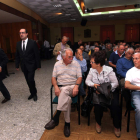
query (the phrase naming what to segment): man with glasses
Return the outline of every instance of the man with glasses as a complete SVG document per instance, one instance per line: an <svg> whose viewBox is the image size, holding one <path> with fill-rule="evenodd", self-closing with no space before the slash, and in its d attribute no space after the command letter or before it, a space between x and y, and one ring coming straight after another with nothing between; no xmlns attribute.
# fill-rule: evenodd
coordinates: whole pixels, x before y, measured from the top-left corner
<svg viewBox="0 0 140 140"><path fill-rule="evenodd" d="M66 48L70 48L70 47L67 43L68 39L65 35L64 37L63 35L62 40L61 42L56 44L54 50L53 51L53 55L57 56L56 57L56 59L59 54L60 56L61 51Z"/></svg>
<svg viewBox="0 0 140 140"><path fill-rule="evenodd" d="M127 71L129 72L126 73L125 84L125 88L130 89L128 90L132 90L131 96L133 104L134 104L135 108L135 113L136 111L135 117L137 132L137 134L138 140L140 140L140 53L135 53L133 56L134 67Z"/></svg>
<svg viewBox="0 0 140 140"><path fill-rule="evenodd" d="M33 98L34 101L37 101L37 90L36 88L34 78L36 68L37 69L39 70L41 68L39 52L36 42L30 39L28 39L28 32L27 30L23 28L24 29L20 29L19 34L21 39L22 40L18 42L16 48L16 57L15 61L16 69L19 70L19 64L21 64L21 69L24 74L25 78L29 88L30 92L31 95L28 97L28 101L29 100Z"/></svg>

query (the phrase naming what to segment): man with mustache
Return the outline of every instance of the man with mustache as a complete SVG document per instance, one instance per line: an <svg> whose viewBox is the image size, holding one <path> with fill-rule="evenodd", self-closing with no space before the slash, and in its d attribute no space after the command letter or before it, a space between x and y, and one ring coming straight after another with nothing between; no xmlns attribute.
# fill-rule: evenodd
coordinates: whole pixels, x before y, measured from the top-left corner
<svg viewBox="0 0 140 140"><path fill-rule="evenodd" d="M54 87L56 97L57 96L58 96L58 100L57 111L55 115L52 120L45 125L45 129L49 129L48 130L55 128L59 123L59 117L62 110L64 113L65 122L64 129L64 134L67 138L68 137L70 136L70 120L71 104L72 102L71 97L75 97L78 93L78 89L80 84L81 84L82 78L81 68L77 61L73 60L73 51L69 48L68 48L61 50L62 60L60 60L55 63L52 75L52 83Z"/></svg>

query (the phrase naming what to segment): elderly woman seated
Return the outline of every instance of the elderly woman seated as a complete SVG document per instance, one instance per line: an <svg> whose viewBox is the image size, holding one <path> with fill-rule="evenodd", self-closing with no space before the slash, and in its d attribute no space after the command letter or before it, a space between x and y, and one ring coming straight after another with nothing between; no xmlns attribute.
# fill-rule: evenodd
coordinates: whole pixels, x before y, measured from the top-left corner
<svg viewBox="0 0 140 140"><path fill-rule="evenodd" d="M91 68L86 80L86 84L89 86L94 87L95 91L93 94L93 102L95 106L94 109L96 124L96 129L97 133L101 133L101 120L103 116L103 112L105 107L107 107L110 109L112 118L113 118L114 130L114 132L116 137L120 137L120 123L121 119L119 103L119 95L116 89L118 85L118 82L115 73L114 73L112 68L108 66L105 66L105 60L106 56L104 51L98 51L100 52L95 52L91 57L91 62L90 60L91 66L93 68ZM110 105L103 106L100 102L100 97L101 93L100 93L96 90L98 86L103 83L107 83L108 81L111 85L111 88L112 96Z"/></svg>

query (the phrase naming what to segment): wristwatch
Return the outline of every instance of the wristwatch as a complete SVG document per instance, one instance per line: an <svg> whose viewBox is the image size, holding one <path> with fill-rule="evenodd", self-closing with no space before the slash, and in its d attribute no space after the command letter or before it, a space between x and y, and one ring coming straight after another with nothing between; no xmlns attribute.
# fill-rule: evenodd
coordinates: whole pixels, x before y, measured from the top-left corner
<svg viewBox="0 0 140 140"><path fill-rule="evenodd" d="M79 86L81 84L75 84Z"/></svg>

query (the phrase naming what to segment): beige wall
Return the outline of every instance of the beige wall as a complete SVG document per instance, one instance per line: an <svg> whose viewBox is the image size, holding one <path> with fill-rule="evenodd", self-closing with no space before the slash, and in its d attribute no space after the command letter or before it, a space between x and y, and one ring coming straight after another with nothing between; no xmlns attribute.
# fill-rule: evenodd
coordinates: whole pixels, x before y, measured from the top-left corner
<svg viewBox="0 0 140 140"><path fill-rule="evenodd" d="M59 27L60 28L55 27L57 28L50 28L51 40L51 45L54 45L56 43L56 39L61 38L61 28Z"/></svg>
<svg viewBox="0 0 140 140"><path fill-rule="evenodd" d="M122 25L115 25L115 40L124 40L125 32L125 25L124 24Z"/></svg>
<svg viewBox="0 0 140 140"><path fill-rule="evenodd" d="M1 2L9 6L22 12L36 19L37 20L41 20L39 21L47 25L48 27L49 25L49 23L48 23L37 14L27 7L23 5L16 0L0 0L0 2Z"/></svg>

